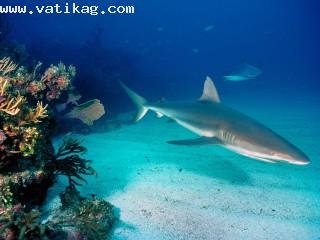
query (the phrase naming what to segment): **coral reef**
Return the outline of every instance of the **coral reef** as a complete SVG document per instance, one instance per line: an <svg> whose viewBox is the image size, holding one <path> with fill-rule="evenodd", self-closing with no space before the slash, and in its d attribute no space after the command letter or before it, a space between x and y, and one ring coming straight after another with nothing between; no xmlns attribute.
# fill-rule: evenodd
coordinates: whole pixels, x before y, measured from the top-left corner
<svg viewBox="0 0 320 240"><path fill-rule="evenodd" d="M52 226L50 223L44 224L40 222L41 215L40 211L35 209L28 211L20 204L2 211L0 217L0 234L7 240L12 240L19 239L17 240L34 239L43 239L47 240L52 239L66 239L66 233L61 230L58 230L56 226Z"/></svg>
<svg viewBox="0 0 320 240"><path fill-rule="evenodd" d="M55 226L63 230L68 233L68 239L104 240L108 239L109 231L115 221L115 217L112 205L104 200L97 199L94 195L89 198L83 198L74 186L68 186L63 193L60 194L62 206L53 214L51 220L46 223L50 226Z"/></svg>
<svg viewBox="0 0 320 240"><path fill-rule="evenodd" d="M72 235L84 236L88 240L106 240L108 237L108 233L115 219L113 213L111 204L105 201L93 198L91 199L86 199L82 200L78 203L64 210L63 214L63 218L60 217L58 221L55 222L55 225L69 227L68 230L74 234Z"/></svg>
<svg viewBox="0 0 320 240"><path fill-rule="evenodd" d="M107 202L100 200L89 200L80 196L76 186L86 181L83 175L96 175L89 161L79 156L87 150L76 140L68 135L55 153L51 140L56 124L54 112L55 106L63 96L68 96L73 90L72 82L76 72L75 67L71 66L67 67L62 63L50 66L44 73L40 74L42 64L38 63L33 67L17 66L9 57L5 57L0 60L0 239L67 239L70 227L75 232L80 232L79 239L102 239L111 227L112 219L112 208ZM41 222L41 212L38 208L42 203L46 196L47 189L52 185L58 175L66 175L70 183L65 192L61 194L61 200L63 204L60 214L66 215L65 219L74 219L74 225L69 222L68 227L55 221ZM85 228L88 219L92 220L92 225ZM78 199L72 203L66 199ZM83 214L88 214L87 219Z"/></svg>
<svg viewBox="0 0 320 240"><path fill-rule="evenodd" d="M59 63L58 66L51 65L45 72L41 79L49 90L46 94L47 101L51 101L57 99L61 96L62 92L66 90L70 87L70 81L75 77L76 71L75 67L71 65L67 68L63 63Z"/></svg>

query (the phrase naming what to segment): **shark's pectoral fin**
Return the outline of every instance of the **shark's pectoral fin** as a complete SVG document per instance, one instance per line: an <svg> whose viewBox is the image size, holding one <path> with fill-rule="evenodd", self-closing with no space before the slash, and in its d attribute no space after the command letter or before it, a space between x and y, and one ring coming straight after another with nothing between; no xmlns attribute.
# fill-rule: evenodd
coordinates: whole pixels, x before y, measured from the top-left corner
<svg viewBox="0 0 320 240"><path fill-rule="evenodd" d="M223 143L218 139L214 137L209 137L211 138L205 137L201 137L199 138L194 139L180 140L168 141L166 142L170 144L181 145L192 145L194 146L199 145L197 146L204 145L214 145L218 144L219 145Z"/></svg>

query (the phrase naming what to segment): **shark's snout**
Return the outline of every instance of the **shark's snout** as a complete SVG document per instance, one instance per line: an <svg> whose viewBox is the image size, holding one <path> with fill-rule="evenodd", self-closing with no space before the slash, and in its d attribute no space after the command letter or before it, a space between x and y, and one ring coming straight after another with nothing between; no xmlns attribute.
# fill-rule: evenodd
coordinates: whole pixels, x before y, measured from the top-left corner
<svg viewBox="0 0 320 240"><path fill-rule="evenodd" d="M282 138L273 139L272 144L266 145L268 144L258 144L254 141L247 142L247 141L240 142L239 147L237 148L231 147L231 149L239 153L249 157L265 161L274 163L279 162L285 162L290 164L301 165L306 165L310 163L310 160L306 154L299 149Z"/></svg>
<svg viewBox="0 0 320 240"><path fill-rule="evenodd" d="M274 158L277 158L278 160L287 162L291 164L300 165L306 165L310 163L310 160L308 156L302 152L300 151L293 153L276 153L274 154Z"/></svg>
<svg viewBox="0 0 320 240"><path fill-rule="evenodd" d="M292 164L301 165L306 165L310 163L310 159L305 155L303 153L303 156L296 157L292 157L288 159L288 162Z"/></svg>

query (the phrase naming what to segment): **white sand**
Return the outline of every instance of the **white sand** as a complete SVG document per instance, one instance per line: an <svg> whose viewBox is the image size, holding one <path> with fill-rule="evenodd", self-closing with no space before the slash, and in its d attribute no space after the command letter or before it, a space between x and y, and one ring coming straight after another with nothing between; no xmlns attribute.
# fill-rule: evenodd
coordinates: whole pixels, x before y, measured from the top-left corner
<svg viewBox="0 0 320 240"><path fill-rule="evenodd" d="M315 141L320 142L319 134L314 137L313 132L316 122L308 122L309 128L304 128L304 139L298 139L294 142L302 145L314 162L310 166L275 165L254 161L215 146L193 147L174 146L164 143L168 140L191 138L195 136L174 123L168 123L166 119L158 119L149 115L138 124L123 127L113 132L83 136L84 144L89 150L86 157L93 160L93 165L98 173L98 178L88 177L89 183L82 190L84 194L95 193L115 205L120 210L120 222L114 227L113 239L160 240L197 239L260 239L313 240L320 239L320 175L318 149L311 144ZM287 138L298 133L288 123L270 125L281 130ZM54 194L62 188L60 184L50 191ZM57 197L49 201L49 205L57 203Z"/></svg>

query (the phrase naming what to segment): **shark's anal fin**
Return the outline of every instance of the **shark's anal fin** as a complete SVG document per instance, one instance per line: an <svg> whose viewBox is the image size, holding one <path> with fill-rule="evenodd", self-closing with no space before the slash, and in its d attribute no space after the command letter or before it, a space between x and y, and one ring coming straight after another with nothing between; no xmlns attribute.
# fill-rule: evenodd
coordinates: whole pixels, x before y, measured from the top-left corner
<svg viewBox="0 0 320 240"><path fill-rule="evenodd" d="M208 145L219 145L223 143L218 139L214 137L209 137L211 138L205 137L201 137L199 138L194 139L180 140L168 141L166 142L170 144L181 145L187 145L191 146L191 145L195 146Z"/></svg>

